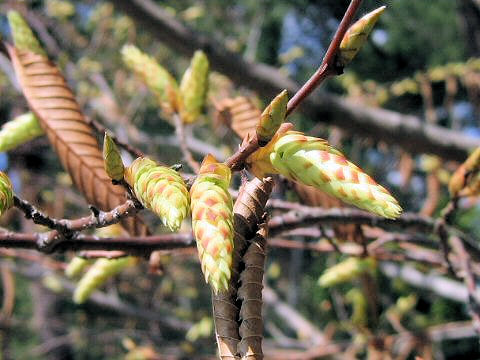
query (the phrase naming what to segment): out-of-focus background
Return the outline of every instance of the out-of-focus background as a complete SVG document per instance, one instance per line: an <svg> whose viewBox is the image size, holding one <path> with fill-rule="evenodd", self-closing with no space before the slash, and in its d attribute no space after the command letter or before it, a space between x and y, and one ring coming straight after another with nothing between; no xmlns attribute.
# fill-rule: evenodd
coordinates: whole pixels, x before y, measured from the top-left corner
<svg viewBox="0 0 480 360"><path fill-rule="evenodd" d="M158 104L145 85L123 64L119 50L128 42L147 52L179 79L187 67L197 40L212 62L207 109L200 122L186 129L187 142L198 161L209 151L224 160L241 141L218 111L232 98L242 96L261 110L271 99L276 82L287 76L301 84L315 71L350 1L267 0L99 1L40 0L34 1L4 0L0 2L0 32L3 40L11 42L6 12L14 8L23 13L52 59L60 66L86 115L108 128L120 138L167 164L181 163L182 156L173 126L163 119ZM406 211L436 218L448 200L448 177L468 155L468 144L480 144L480 2L476 0L386 1L364 0L359 15L382 5L388 5L366 44L342 75L328 80L315 95L321 99L323 91L334 99L347 98L353 109L367 109L366 121L351 121L341 107L323 102L317 112L301 106L291 117L297 129L328 140L393 193ZM331 288L317 283L324 270L347 257L322 245L325 237L337 236L339 245L378 239L377 229L346 228L342 230L316 227L308 234L292 233L276 241L291 240L292 246L271 246L268 253L264 299L265 356L272 359L360 358L383 359L479 359L479 344L469 314L463 282L427 259L438 259L438 243L421 244L429 251L422 254L418 248L392 245L398 261L379 261L372 276L374 301L365 297L365 279L351 279ZM171 359L214 358L216 350L211 313L210 288L203 281L195 251L191 248L160 255L161 273L150 273L147 261L141 261L108 281L89 301L79 307L71 300L76 281L64 278L63 269L74 253L43 256L39 252L3 249L1 260L0 352L2 359ZM90 214L87 207L44 136L6 153L0 153L0 169L8 172L17 193L55 218L74 218ZM0 55L0 120L1 124L28 110L7 57ZM461 200L453 225L476 240L480 237L480 206L476 197ZM281 180L275 191L275 197L317 206L340 206ZM173 28L163 31L137 10L146 4L149 12L194 29L192 43L175 42ZM277 69L258 84L244 74L236 57L230 62L218 58L227 49L251 64L252 77L260 62ZM25 232L42 231L13 209L0 220L3 228ZM397 120L407 122L415 119L418 132L430 134L425 141L401 133L412 130L398 126L398 134L381 131ZM156 233L166 231L151 217L146 218ZM440 146L444 140L459 139L452 150ZM430 127L450 130L444 133L429 132ZM381 108L393 111L382 120ZM307 250L298 244L312 244Z"/></svg>

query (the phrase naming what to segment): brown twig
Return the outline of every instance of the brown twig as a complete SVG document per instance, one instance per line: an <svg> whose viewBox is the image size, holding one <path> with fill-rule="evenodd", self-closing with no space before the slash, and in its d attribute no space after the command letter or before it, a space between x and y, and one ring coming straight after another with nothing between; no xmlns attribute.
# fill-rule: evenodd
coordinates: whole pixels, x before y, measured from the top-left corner
<svg viewBox="0 0 480 360"><path fill-rule="evenodd" d="M286 116L292 113L302 101L304 101L312 91L316 88L329 76L342 73L342 69L338 68L335 63L335 57L341 42L362 0L352 0L330 44L319 68L295 94L288 102ZM244 141L236 153L226 160L226 164L234 171L238 171L244 169L244 163L248 156L260 148L260 144L257 135L255 133Z"/></svg>
<svg viewBox="0 0 480 360"><path fill-rule="evenodd" d="M60 242L78 237L77 233L87 229L105 227L117 223L121 220L129 216L135 215L141 208L134 200L128 200L124 203L107 212L91 207L92 215L73 220L63 219L54 219L44 214L26 201L14 196L14 205L24 212L26 218L32 219L36 223L52 229L50 232L42 233L32 234L35 239L36 243L34 247L41 251L48 252L57 246ZM27 236L26 241L28 242L31 238ZM23 248L20 241L18 244ZM13 233L5 233L14 235ZM30 245L26 247L32 248Z"/></svg>
<svg viewBox="0 0 480 360"><path fill-rule="evenodd" d="M192 234L188 233L180 233L176 234L167 234L137 238L118 237L114 238L101 238L89 235L79 235L74 239L57 241L55 247L49 250L57 252L87 250L100 252L95 254L102 257L112 257L111 253L116 254L140 256L147 256L155 250L179 251L186 248L193 249L195 244ZM400 248L405 248L405 254L389 252L378 248L369 252L369 255L379 260L400 261L412 260L438 267L442 265L441 255L434 251L416 246L414 251L409 243L400 243ZM313 243L307 243L294 240L278 238L268 239L268 247L292 249L304 249L310 251L326 253L336 251L329 242ZM37 244L39 234L11 233L0 233L0 246L5 247L33 249L44 251ZM356 256L361 256L363 251L359 245L349 243L339 246L341 254Z"/></svg>
<svg viewBox="0 0 480 360"><path fill-rule="evenodd" d="M343 69L339 69L335 63L335 58L341 42L351 22L362 1L363 0L352 0L340 23L323 59L321 64L314 74L310 78L297 92L289 101L287 105L287 116L292 113L303 100L329 76L333 75L342 74Z"/></svg>
<svg viewBox="0 0 480 360"><path fill-rule="evenodd" d="M439 237L440 241L440 245L444 258L444 260L451 275L455 275L452 264L449 258L450 247L449 244L449 237L450 235L447 229L448 224L450 224L454 213L457 207L458 199L455 198L450 200L442 211L441 216L435 223L434 231Z"/></svg>
<svg viewBox="0 0 480 360"><path fill-rule="evenodd" d="M461 270L462 268L464 282L468 291L468 303L470 312L473 322L474 327L478 335L480 335L480 302L478 298L477 291L476 282L475 277L472 270L471 258L464 246L462 241L459 237L453 236L449 238L451 246L457 254L459 259Z"/></svg>
<svg viewBox="0 0 480 360"><path fill-rule="evenodd" d="M418 215L414 213L406 213L394 220L384 218L361 210L350 208L332 208L328 209L313 207L303 206L304 211L293 210L283 214L272 217L269 222L270 235L274 236L281 232L302 226L312 225L320 223L324 225L350 224L369 225L375 227L387 228L391 229L392 227L409 228L428 233L433 231L435 223L434 219Z"/></svg>
<svg viewBox="0 0 480 360"><path fill-rule="evenodd" d="M295 229L301 229L313 225L320 224L324 225L353 224L366 225L388 229L395 228L415 230L427 234L433 233L436 225L435 219L412 213L406 213L395 220L385 219L361 210L346 208L336 208L326 209L299 205L297 204L294 211L272 217L268 223L270 234L273 237ZM56 220L68 226L70 231L78 231L93 227L106 226L117 222L125 216L131 215L138 210L130 199L124 204L108 212L99 212L99 219L94 215L74 220ZM56 230L47 233L37 234L0 233L0 243L1 247L39 248L44 251L48 251L44 247L30 244L31 238L36 239L40 237L52 238L59 242L62 237ZM120 242L116 244L99 238L94 248L89 248L92 244L84 243L88 237L81 237L77 236L74 240L70 240L68 245L62 245L62 249L66 249L70 246L84 250L94 249L101 250L124 250L121 238L116 238ZM156 240L156 236L139 236L128 238L140 245ZM480 258L480 250L472 241L465 243L467 248L476 258ZM469 240L468 236L447 225L443 228L450 234L459 236L463 239ZM289 208L289 202L282 202L281 208ZM75 245L82 238L83 243ZM277 205L276 201L270 203Z"/></svg>
<svg viewBox="0 0 480 360"><path fill-rule="evenodd" d="M75 255L77 256L86 259L95 259L100 258L115 259L127 256L129 256L130 255L122 251L116 250L112 251L108 250L89 250L87 251L82 251Z"/></svg>
<svg viewBox="0 0 480 360"><path fill-rule="evenodd" d="M65 236L71 236L71 231L68 229L63 221L51 218L39 210L34 206L25 200L21 199L15 195L13 196L14 202L14 206L23 212L27 219L31 219L36 224L45 226L62 234Z"/></svg>
<svg viewBox="0 0 480 360"><path fill-rule="evenodd" d="M143 157L146 155L142 151L135 147L128 144L128 143L121 141L110 131L104 126L97 121L91 118L86 118L88 123L95 131L99 136L103 137L106 131L112 139L117 145L125 150L131 154L135 158L139 157Z"/></svg>
<svg viewBox="0 0 480 360"><path fill-rule="evenodd" d="M230 157L225 161L225 164L230 167L232 171L239 171L243 169L245 161L251 154L260 148L257 136L255 132L253 135L247 135L247 137L242 143L238 150Z"/></svg>
<svg viewBox="0 0 480 360"><path fill-rule="evenodd" d="M8 232L0 233L0 243L1 247L10 248L15 248L32 249L44 252L64 252L68 250L107 250L111 251L116 250L124 251L131 255L144 255L156 250L167 250L195 246L193 236L189 233L183 233L138 237L116 237L110 238L106 237L102 238L96 236L79 234L75 238L69 239L62 237L55 231L44 233L20 233ZM47 247L44 238L51 239Z"/></svg>

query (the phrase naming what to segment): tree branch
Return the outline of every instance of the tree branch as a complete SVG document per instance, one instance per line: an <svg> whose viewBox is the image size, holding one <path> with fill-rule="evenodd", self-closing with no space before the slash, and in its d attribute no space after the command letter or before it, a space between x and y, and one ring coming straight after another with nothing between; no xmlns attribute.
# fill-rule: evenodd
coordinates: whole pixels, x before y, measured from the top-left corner
<svg viewBox="0 0 480 360"><path fill-rule="evenodd" d="M164 249L173 249L194 246L192 233L180 233L151 236L104 238L79 234L73 237L67 238L55 230L50 232L29 234L8 232L0 233L0 247L36 249L43 252L74 250L120 250L132 254L147 254L155 250ZM386 219L361 210L346 208L336 208L326 209L299 205L296 210L272 217L268 222L270 237L278 236L282 233L312 225L319 225L357 224L390 229L394 227L419 231L426 234L432 234L436 226L435 219L407 212L395 220ZM93 215L74 220L55 220L65 222L71 231L79 231L88 228L106 226L119 221L122 217L133 215L137 210L131 200L109 212L101 212L102 215L98 218ZM447 226L446 231L450 234L459 236L469 241L465 243L469 252L476 258L480 258L480 249L465 235L453 228ZM423 239L418 236L414 238L406 236L406 239ZM378 250L378 245L370 250ZM288 202L283 202L284 207Z"/></svg>
<svg viewBox="0 0 480 360"><path fill-rule="evenodd" d="M340 23L334 36L328 48L320 66L310 79L305 83L289 101L287 105L287 116L296 109L297 106L322 82L330 75L342 74L343 69L336 69L334 62L339 47L344 36L347 31L352 20L362 1L363 0L352 0Z"/></svg>
<svg viewBox="0 0 480 360"><path fill-rule="evenodd" d="M341 42L362 0L352 0L329 46L322 62L320 66L317 70L308 80L295 94L288 102L286 112L286 116L292 113L300 103L304 101L328 76L340 74L343 69L337 69L334 63L335 57ZM233 170L242 170L246 159L261 146L257 133L252 134L248 134L247 139L243 141L236 153L226 160L226 164Z"/></svg>
<svg viewBox="0 0 480 360"><path fill-rule="evenodd" d="M107 212L91 207L92 215L73 220L63 219L53 219L44 214L26 201L14 196L14 205L24 212L26 218L32 219L34 223L45 226L54 230L49 232L32 234L23 234L31 236L21 237L14 233L2 233L7 241L14 241L18 246L13 245L12 247L29 248L35 248L40 251L49 252L62 243L78 237L78 232L92 228L96 228L105 227L117 223L124 218L134 215L142 208L133 200L128 200L124 203ZM10 247L6 244L5 247Z"/></svg>
<svg viewBox="0 0 480 360"><path fill-rule="evenodd" d="M451 160L463 161L471 149L480 146L480 140L439 126L427 124L417 117L355 104L336 96L318 92L305 99L302 108L303 113L315 120L340 127L351 134L369 137L379 141L383 141L401 146L417 153L432 153ZM299 85L281 74L275 69L263 64L256 64L245 60L239 55L228 50L217 41L188 28L173 18L151 0L116 0L113 5L127 14L143 28L149 31L159 40L174 50L190 57L196 49L202 49L208 56L213 69L225 74L238 84L257 91L267 97L272 97L285 88L292 94L298 91Z"/></svg>
<svg viewBox="0 0 480 360"><path fill-rule="evenodd" d="M474 327L478 335L480 335L480 306L479 297L476 284L476 280L472 270L471 258L465 248L461 239L455 236L451 236L450 241L452 247L457 254L459 259L461 269L463 273L464 282L468 292L468 303L470 312L473 322Z"/></svg>
<svg viewBox="0 0 480 360"><path fill-rule="evenodd" d="M63 252L71 250L77 251L82 250L118 250L127 252L128 254L140 256L148 254L156 250L165 250L182 248L195 246L194 240L192 234L188 233L180 233L141 237L126 237L102 238L91 235L77 235L74 239L69 239L62 237L55 231L44 233L20 233L8 232L0 233L0 247L9 248L17 248L32 249L44 252ZM48 247L43 245L43 239L52 237L51 234L56 235Z"/></svg>

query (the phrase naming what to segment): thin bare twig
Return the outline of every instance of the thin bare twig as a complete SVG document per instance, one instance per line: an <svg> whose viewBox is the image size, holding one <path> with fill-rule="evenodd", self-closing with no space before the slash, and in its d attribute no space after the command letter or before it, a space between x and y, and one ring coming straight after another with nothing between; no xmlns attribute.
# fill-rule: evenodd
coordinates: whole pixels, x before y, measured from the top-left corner
<svg viewBox="0 0 480 360"><path fill-rule="evenodd" d="M361 210L346 208L335 208L327 209L297 205L296 210L272 217L268 223L271 238L295 229L301 229L313 225L323 224L322 226L344 224L353 224L368 225L388 229L394 228L409 229L428 234L433 233L436 225L435 219L412 213L406 213L395 220L385 219ZM55 220L61 224L66 225L68 230L79 231L88 228L106 226L119 221L127 216L133 215L138 210L131 199L124 204L108 212L99 212L98 220L94 214L86 217L74 220ZM50 239L46 244L55 245L63 238L56 230L47 233L37 234L20 234L8 233L0 234L0 245L6 247L14 247L39 249L43 251L49 251L50 247L45 246L41 240L38 245L29 244L32 236L36 239ZM121 238L117 238L120 242L119 244L98 242L91 248L87 247L94 245L85 243L85 236L82 244L74 244L80 237L76 236L68 245L62 245L62 250L70 247L85 250L125 250ZM475 258L480 258L480 250L468 236L449 226L445 226L447 234L456 235L466 240L470 240L465 244L467 248ZM152 241L155 237L142 236L138 237L131 237L130 239L140 245ZM283 208L288 208L288 202L282 202ZM407 238L415 241L413 237ZM419 240L423 239L416 236Z"/></svg>
<svg viewBox="0 0 480 360"><path fill-rule="evenodd" d="M316 88L329 76L343 73L343 69L336 68L335 59L336 55L341 42L356 12L362 1L363 0L352 0L340 23L334 36L329 46L321 64L317 70L301 88L289 101L287 105L287 116L296 109L299 104Z"/></svg>
<svg viewBox="0 0 480 360"><path fill-rule="evenodd" d="M312 91L316 88L329 76L342 73L342 69L338 69L335 64L335 57L341 42L362 0L352 0L329 46L322 62L319 68L295 94L288 102L286 116L292 113L302 101L304 101ZM244 163L248 156L257 150L261 146L256 133L255 133L245 140L234 155L227 159L226 164L233 170L239 171L244 168Z"/></svg>
<svg viewBox="0 0 480 360"><path fill-rule="evenodd" d="M146 155L142 151L135 147L125 142L120 141L115 135L104 126L97 121L91 118L87 117L87 121L90 126L96 131L99 136L103 137L106 131L112 139L117 145L125 150L131 154L135 158L139 157L143 157Z"/></svg>
<svg viewBox="0 0 480 360"><path fill-rule="evenodd" d="M434 231L439 236L441 249L444 256L444 260L448 268L451 275L455 275L452 264L449 258L450 247L449 244L449 233L447 230L447 226L451 223L452 217L457 208L458 199L455 198L450 200L442 211L440 218L436 220Z"/></svg>
<svg viewBox="0 0 480 360"><path fill-rule="evenodd" d="M225 161L225 164L230 167L234 171L239 171L243 169L245 161L248 157L250 155L261 147L259 143L257 133L252 134L254 135L248 135L251 136L245 139L237 151L230 157Z"/></svg>
<svg viewBox="0 0 480 360"><path fill-rule="evenodd" d="M463 277L468 293L468 303L470 312L473 322L474 328L478 335L480 335L480 302L478 298L476 283L475 277L472 270L471 258L464 246L462 241L459 237L453 236L450 239L450 243L452 247L457 254L460 262L460 266L463 272Z"/></svg>
<svg viewBox="0 0 480 360"><path fill-rule="evenodd" d="M198 173L200 166L198 162L194 158L187 145L185 133L184 123L178 113L173 113L173 118L175 126L176 135L178 139L180 148L182 152L184 158L187 163L195 173Z"/></svg>
<svg viewBox="0 0 480 360"><path fill-rule="evenodd" d="M36 248L41 251L46 252L52 251L60 242L78 237L77 233L87 229L105 227L116 223L129 216L135 215L141 208L134 200L128 200L124 203L107 212L91 207L92 215L73 220L63 219L54 219L44 214L26 201L14 196L14 205L25 213L26 218L32 219L36 223L52 229L50 232L42 233L32 234L35 241L35 246L22 246L21 240L18 247ZM22 239L22 237L9 236L17 234L11 233L4 233L5 239ZM30 241L31 237L26 237L25 240Z"/></svg>

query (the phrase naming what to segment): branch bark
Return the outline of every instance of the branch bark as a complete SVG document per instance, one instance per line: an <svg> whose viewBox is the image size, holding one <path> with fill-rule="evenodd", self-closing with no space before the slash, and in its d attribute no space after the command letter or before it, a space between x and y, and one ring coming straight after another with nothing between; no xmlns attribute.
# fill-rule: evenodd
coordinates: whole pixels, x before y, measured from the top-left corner
<svg viewBox="0 0 480 360"><path fill-rule="evenodd" d="M340 127L351 134L369 137L375 140L398 145L418 153L432 153L450 160L463 161L471 149L480 146L480 140L439 126L426 124L419 118L386 110L357 105L337 96L317 92L306 98L301 107L304 114L319 121ZM118 9L126 13L144 29L148 30L159 40L172 49L190 57L196 49L202 49L209 58L212 68L228 76L235 82L259 92L266 97L272 97L285 88L292 94L297 92L300 87L297 83L281 74L272 67L247 61L237 54L229 51L217 41L188 28L170 16L151 0L118 0L113 3Z"/></svg>
<svg viewBox="0 0 480 360"><path fill-rule="evenodd" d="M61 252L69 250L120 250L132 255L139 255L162 249L166 250L193 246L193 236L189 233L180 233L151 236L100 238L95 236L79 234L72 238L66 238L55 230L45 233L22 233L6 232L0 233L0 247L11 248L23 248L34 249L45 252ZM284 214L273 217L268 221L269 233L272 238L290 230L317 224L327 225L350 224L366 225L388 229L397 228L415 230L427 234L433 233L437 224L435 219L407 212L395 220L385 219L361 210L346 208L336 208L326 209L315 207L304 206L296 204L295 209ZM102 213L100 220L93 215L74 220L55 220L69 223L68 228L75 232L86 228L106 226L119 221L123 216L132 215L137 210L130 199L124 204L107 213ZM464 241L470 255L476 259L480 259L480 250L473 240L450 226L446 226L445 230L448 234L460 236ZM255 226L261 220L252 215L249 219L237 216L236 222L242 222L242 226ZM284 208L290 203L282 201L280 205ZM45 246L43 240L54 238L46 243L50 246ZM242 202L237 202L237 207L243 206ZM250 230L253 236L255 228ZM277 200L269 204L277 204ZM259 207L257 203L253 208ZM250 207L245 205L246 209Z"/></svg>

